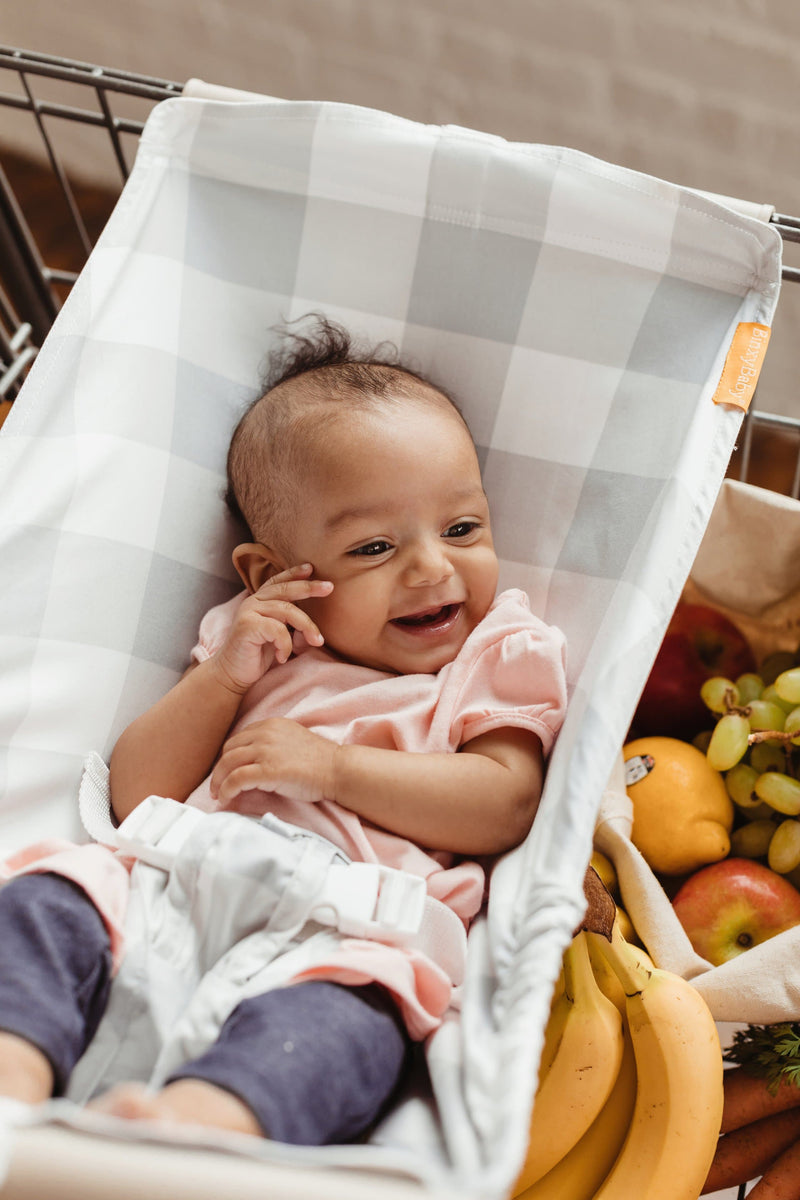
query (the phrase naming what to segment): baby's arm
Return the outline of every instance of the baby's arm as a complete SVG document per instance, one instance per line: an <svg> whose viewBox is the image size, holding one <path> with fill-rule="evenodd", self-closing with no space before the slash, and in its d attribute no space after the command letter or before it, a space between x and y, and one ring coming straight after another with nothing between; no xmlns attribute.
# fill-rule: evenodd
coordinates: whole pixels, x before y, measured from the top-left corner
<svg viewBox="0 0 800 1200"><path fill-rule="evenodd" d="M521 842L530 829L540 800L543 777L542 745L537 735L525 729L506 727L477 736L454 754L417 754L355 746L339 747L334 776L338 802L366 819L432 849L443 849L466 855L502 853Z"/></svg>
<svg viewBox="0 0 800 1200"><path fill-rule="evenodd" d="M148 795L161 795L183 802L208 774L238 711L243 694L260 678L273 659L285 663L292 651L291 627L300 631L311 645L322 645L322 636L314 623L297 605L296 601L329 594L332 583L308 579L312 569L307 563L276 575L243 602L223 647L211 658L189 669L175 687L125 729L114 748L109 766L113 811L120 822Z"/></svg>
<svg viewBox="0 0 800 1200"><path fill-rule="evenodd" d="M414 753L354 745L339 746L287 719L275 718L248 726L227 741L211 779L212 794L225 807L242 791L258 787L304 801L333 800L373 823L431 849L441 849L467 855L500 853L519 843L529 831L538 805L543 779L542 745L535 733L511 726L485 733L466 743L457 754Z"/></svg>

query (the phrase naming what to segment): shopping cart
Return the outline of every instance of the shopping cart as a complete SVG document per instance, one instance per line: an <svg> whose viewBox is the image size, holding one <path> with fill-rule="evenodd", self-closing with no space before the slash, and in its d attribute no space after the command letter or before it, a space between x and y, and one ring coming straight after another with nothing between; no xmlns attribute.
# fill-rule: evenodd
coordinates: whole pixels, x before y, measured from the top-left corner
<svg viewBox="0 0 800 1200"><path fill-rule="evenodd" d="M108 212L131 168L137 140L151 107L159 101L182 94L182 84L0 46L0 108L15 112L30 127L29 145L34 146L41 160L41 172L52 186L47 201L52 218L57 207L65 229L63 252L56 262L23 199L12 168L0 149L0 421L13 402L42 342L90 252L102 224L102 212L86 213L85 192L72 178L60 150L60 139L66 127L81 125L100 130L105 153L118 180L102 189ZM775 489L800 497L800 418L766 411L752 405L728 473L746 482L751 474L751 462L768 458L772 444L793 445L793 468L774 484ZM800 242L800 218L775 215L770 219L786 242ZM800 282L800 269L788 266L782 272L786 282Z"/></svg>

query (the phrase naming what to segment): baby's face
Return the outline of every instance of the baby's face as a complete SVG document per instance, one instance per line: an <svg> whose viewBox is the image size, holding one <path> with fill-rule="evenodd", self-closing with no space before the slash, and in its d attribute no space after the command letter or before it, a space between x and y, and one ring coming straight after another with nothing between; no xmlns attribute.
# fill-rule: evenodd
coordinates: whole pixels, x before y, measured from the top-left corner
<svg viewBox="0 0 800 1200"><path fill-rule="evenodd" d="M348 660L399 674L434 673L455 657L466 639L486 613L495 596L499 568L492 541L488 508L473 444L457 413L437 406L412 404L400 411L358 415L337 421L326 435L321 457L299 488L291 541L292 563L312 562L315 577L335 583L331 595L301 604L316 621L329 648Z"/></svg>

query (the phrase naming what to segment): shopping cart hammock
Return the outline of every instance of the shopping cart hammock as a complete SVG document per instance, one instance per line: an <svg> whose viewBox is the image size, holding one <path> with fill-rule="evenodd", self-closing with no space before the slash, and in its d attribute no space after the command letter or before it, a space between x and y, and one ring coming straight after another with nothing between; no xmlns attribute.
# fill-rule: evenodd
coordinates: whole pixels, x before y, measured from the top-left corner
<svg viewBox="0 0 800 1200"><path fill-rule="evenodd" d="M255 393L275 323L318 309L370 341L391 339L413 365L457 396L479 445L502 565L501 585L527 589L534 610L568 635L571 701L532 834L494 871L488 913L473 926L462 1013L447 1020L426 1049L432 1098L403 1101L366 1146L303 1152L304 1161L384 1164L470 1195L498 1195L510 1185L521 1161L549 997L564 948L582 909L582 879L599 801L653 658L702 536L742 419L741 411L712 402L734 334L741 323L770 326L779 288L781 238L768 226L695 193L561 148L517 144L458 128L424 126L354 106L268 101L237 104L181 98L154 110L123 196L31 372L0 437L3 618L0 636L0 777L4 791L1 832L9 849L43 834L75 835L78 778L86 751L108 751L124 726L171 685L186 662L200 615L235 589L228 555L236 536L222 501L225 451L233 423Z"/></svg>

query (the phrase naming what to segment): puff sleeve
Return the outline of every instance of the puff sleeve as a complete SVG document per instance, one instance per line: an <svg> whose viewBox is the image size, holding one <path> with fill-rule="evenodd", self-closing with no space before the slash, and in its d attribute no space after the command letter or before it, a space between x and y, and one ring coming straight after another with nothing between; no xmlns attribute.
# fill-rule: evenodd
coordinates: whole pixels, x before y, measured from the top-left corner
<svg viewBox="0 0 800 1200"><path fill-rule="evenodd" d="M557 628L546 624L530 612L527 597L521 591L513 590L502 594L479 627L473 633L454 664L447 691L451 691L452 703L448 717L450 724L450 744L454 749L488 731L511 726L528 729L540 737L545 755L549 752L563 721L567 700L564 634Z"/></svg>
<svg viewBox="0 0 800 1200"><path fill-rule="evenodd" d="M249 593L244 589L228 601L211 608L205 615L201 621L197 643L191 651L190 658L191 663L201 663L214 655L224 643L238 609Z"/></svg>

